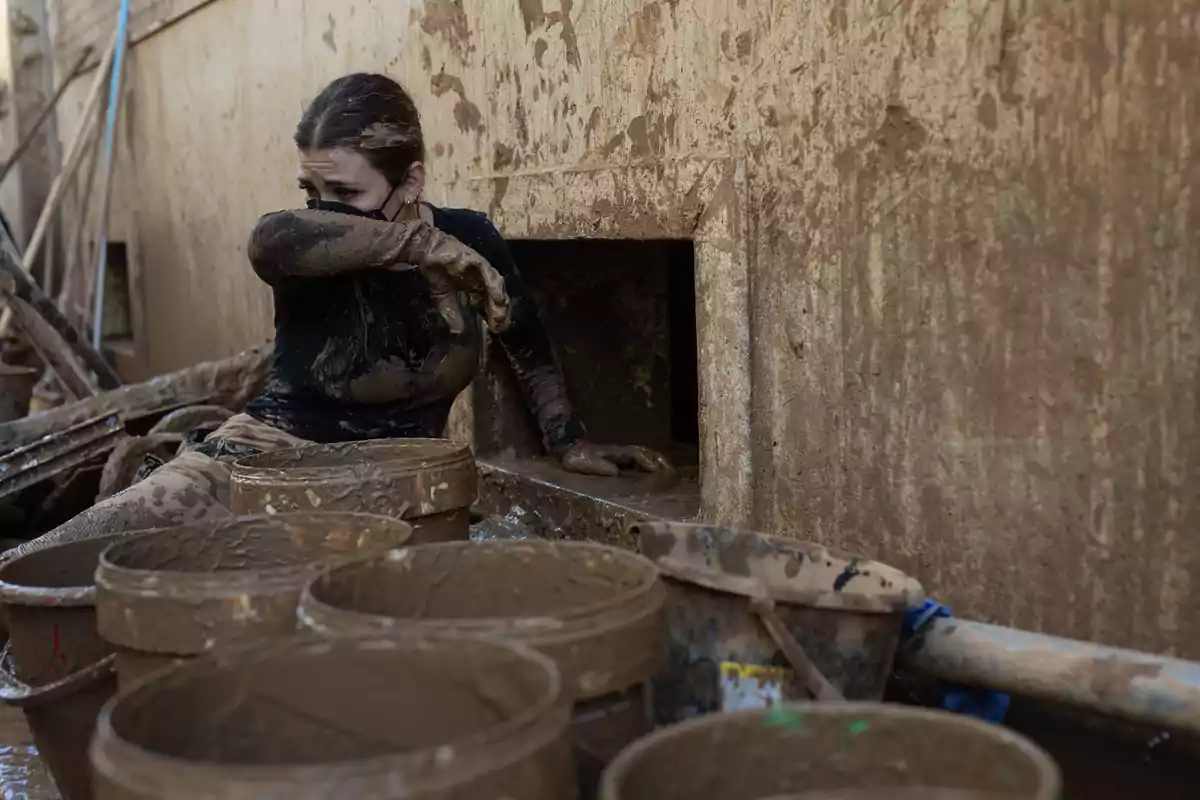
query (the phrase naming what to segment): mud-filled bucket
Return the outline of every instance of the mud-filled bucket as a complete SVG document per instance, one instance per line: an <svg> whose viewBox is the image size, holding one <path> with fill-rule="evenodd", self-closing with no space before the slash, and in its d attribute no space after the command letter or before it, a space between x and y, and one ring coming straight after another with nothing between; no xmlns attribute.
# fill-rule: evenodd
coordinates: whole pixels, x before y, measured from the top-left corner
<svg viewBox="0 0 1200 800"><path fill-rule="evenodd" d="M307 445L244 458L234 463L231 479L231 508L235 514L269 514L298 511L357 511L402 518L413 524L413 544L469 539L470 507L477 495L477 475L473 455L468 447L443 439L396 439L323 445Z"/></svg>
<svg viewBox="0 0 1200 800"><path fill-rule="evenodd" d="M295 610L302 588L324 569L347 560L379 554L405 544L411 533L410 526L399 520L381 516L347 513L325 513L231 518L159 530L116 543L102 553L96 573L98 630L115 649L117 673L121 687L145 674L216 646L222 647L252 639L281 636L296 632Z"/></svg>
<svg viewBox="0 0 1200 800"><path fill-rule="evenodd" d="M1051 800L1058 797L1061 782L1058 767L1042 749L1012 731L964 716L903 706L868 703L805 703L711 715L661 729L626 749L607 769L602 780L601 800L666 800L670 798L721 798L725 800Z"/></svg>
<svg viewBox="0 0 1200 800"><path fill-rule="evenodd" d="M317 631L333 634L389 630L485 633L523 642L554 659L576 704L572 731L581 783L595 785L601 767L629 743L652 728L646 683L661 669L666 655L665 590L653 564L634 553L597 544L532 541L442 543L397 551L379 559L340 566L314 580L305 590L299 612L300 622Z"/></svg>
<svg viewBox="0 0 1200 800"><path fill-rule="evenodd" d="M73 541L34 551L0 566L0 599L9 623L9 638L0 667L0 700L24 711L33 739L62 796L68 800L91 797L91 773L87 763L87 748L100 708L117 689L111 648L97 633L93 576L102 551L124 534Z"/></svg>
<svg viewBox="0 0 1200 800"><path fill-rule="evenodd" d="M701 525L650 522L631 525L631 532L639 537L641 551L661 568L668 591L667 612L670 635L670 664L654 684L657 722L667 724L701 714L774 705L792 700L881 700L897 648L905 610L925 597L919 583L892 567L815 545L788 539Z"/></svg>
<svg viewBox="0 0 1200 800"><path fill-rule="evenodd" d="M91 753L100 800L211 800L341 800L345 798L419 798L423 800L569 800L574 797L572 763L564 735L570 708L553 661L519 644L468 636L296 638L210 654L124 689L102 713Z"/></svg>

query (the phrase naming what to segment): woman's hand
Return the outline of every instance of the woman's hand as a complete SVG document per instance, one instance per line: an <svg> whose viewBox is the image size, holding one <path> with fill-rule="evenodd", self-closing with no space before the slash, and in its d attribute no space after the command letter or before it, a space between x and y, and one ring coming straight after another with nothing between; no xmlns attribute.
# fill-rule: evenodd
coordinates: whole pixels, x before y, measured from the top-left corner
<svg viewBox="0 0 1200 800"><path fill-rule="evenodd" d="M458 334L465 329L457 296L458 292L466 292L471 303L485 319L490 329L496 332L503 331L508 325L511 308L503 277L483 256L458 240L430 226L423 242L412 242L410 257L427 279L434 302L452 332Z"/></svg>
<svg viewBox="0 0 1200 800"><path fill-rule="evenodd" d="M568 471L583 474L611 477L619 475L621 469L636 469L646 472L672 472L674 468L666 456L654 450L638 446L600 445L583 440L574 445L562 455L562 465Z"/></svg>

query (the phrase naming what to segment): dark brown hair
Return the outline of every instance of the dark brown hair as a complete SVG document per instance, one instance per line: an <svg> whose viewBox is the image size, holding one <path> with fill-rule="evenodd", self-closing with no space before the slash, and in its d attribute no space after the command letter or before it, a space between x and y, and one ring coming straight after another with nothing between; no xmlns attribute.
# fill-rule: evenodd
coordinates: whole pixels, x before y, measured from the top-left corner
<svg viewBox="0 0 1200 800"><path fill-rule="evenodd" d="M294 137L295 144L303 150L343 147L358 151L395 186L403 183L408 169L414 162L424 160L424 145L419 114L412 98L397 81L380 74L354 73L334 80L312 101L299 122Z"/></svg>

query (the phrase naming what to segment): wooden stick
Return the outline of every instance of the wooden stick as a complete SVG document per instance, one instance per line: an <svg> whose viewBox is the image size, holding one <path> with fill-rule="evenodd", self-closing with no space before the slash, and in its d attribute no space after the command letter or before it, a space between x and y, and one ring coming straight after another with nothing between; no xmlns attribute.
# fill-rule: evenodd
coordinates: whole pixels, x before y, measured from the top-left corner
<svg viewBox="0 0 1200 800"><path fill-rule="evenodd" d="M20 158L34 141L40 129L60 101L67 87L77 76L83 72L87 59L92 55L92 48L89 46L84 48L75 64L66 77L58 87L50 100L41 110L38 117L24 139L16 147L0 171L0 184L4 180Z"/></svg>
<svg viewBox="0 0 1200 800"><path fill-rule="evenodd" d="M88 291L87 285L90 272L86 272L86 267L91 261L85 250L84 233L88 228L88 214L103 141L100 136L93 136L92 156L89 163L76 214L76 224L71 241L65 253L65 260L63 282L57 298L57 305L75 325L81 326L84 321L73 312L67 313L79 273L84 270L83 288L85 295Z"/></svg>
<svg viewBox="0 0 1200 800"><path fill-rule="evenodd" d="M56 244L57 239L56 234L60 229L59 220L56 216L51 222L51 232L48 239L48 243L44 248L44 254L42 258L42 270L41 283L44 293L49 297L53 297L53 280L60 249Z"/></svg>
<svg viewBox="0 0 1200 800"><path fill-rule="evenodd" d="M77 397L93 396L96 391L89 374L89 368L95 372L103 389L113 388L120 385L120 380L103 358L84 341L46 296L21 263L21 258L7 233L0 232L0 292L6 296L9 305L38 354L57 376L65 388Z"/></svg>
<svg viewBox="0 0 1200 800"><path fill-rule="evenodd" d="M82 146L92 125L96 124L95 111L103 89L106 75L111 69L119 36L114 32L113 40L103 58L84 105L78 130L69 146L63 168L53 182L45 204L31 236L23 258L18 264L23 270L25 263L33 264L42 245L51 215L56 211L67 184L75 171L82 153ZM0 317L0 339L4 336L14 313L9 306Z"/></svg>
<svg viewBox="0 0 1200 800"><path fill-rule="evenodd" d="M113 41L105 55L89 93L82 112L80 127L70 144L63 168L52 184L47 200L25 252L25 262L33 264L43 241L50 218L57 210L67 184L75 172L83 154L83 145L86 141L86 128L95 123L92 120L102 94L106 75L111 69L118 39L114 33Z"/></svg>
<svg viewBox="0 0 1200 800"><path fill-rule="evenodd" d="M264 386L270 373L273 349L272 345L264 345L233 357L214 362L204 362L170 374L156 377L143 383L126 385L118 389L7 423L0 423L0 453L35 442L40 438L104 414L117 413L127 421L192 405L220 405L237 412Z"/></svg>
<svg viewBox="0 0 1200 800"><path fill-rule="evenodd" d="M56 193L64 174L60 172L52 185L50 196L40 216L32 237L22 260L17 263L21 269L28 271L24 264L32 264L44 240L52 210L51 203L58 204L62 195L62 191ZM6 334L13 317L13 310L10 303L0 315L0 340ZM88 137L97 126L97 119L94 115L82 121L82 128L76 141L80 141L82 137ZM67 168L74 168L69 163Z"/></svg>

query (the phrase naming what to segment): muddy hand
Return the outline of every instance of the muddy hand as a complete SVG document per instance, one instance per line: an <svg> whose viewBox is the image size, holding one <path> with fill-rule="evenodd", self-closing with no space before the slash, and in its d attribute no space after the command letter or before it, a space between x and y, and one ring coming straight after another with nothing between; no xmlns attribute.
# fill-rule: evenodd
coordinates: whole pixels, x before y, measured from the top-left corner
<svg viewBox="0 0 1200 800"><path fill-rule="evenodd" d="M637 446L600 445L582 441L570 448L562 457L562 463L565 469L571 472L609 477L616 477L622 469L636 469L646 472L666 472L674 469L670 461L662 454L648 448Z"/></svg>
<svg viewBox="0 0 1200 800"><path fill-rule="evenodd" d="M510 303L502 276L479 254L453 237L431 228L426 245L414 253L414 261L427 279L434 302L453 333L462 333L464 325L458 300L458 292L466 292L471 303L484 317L490 329L499 333L507 327L510 315Z"/></svg>

